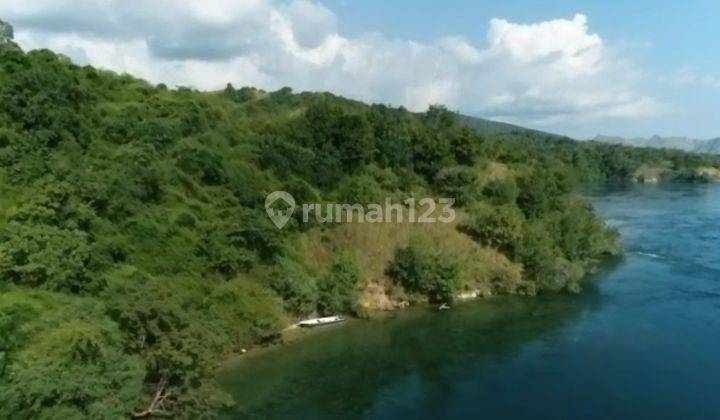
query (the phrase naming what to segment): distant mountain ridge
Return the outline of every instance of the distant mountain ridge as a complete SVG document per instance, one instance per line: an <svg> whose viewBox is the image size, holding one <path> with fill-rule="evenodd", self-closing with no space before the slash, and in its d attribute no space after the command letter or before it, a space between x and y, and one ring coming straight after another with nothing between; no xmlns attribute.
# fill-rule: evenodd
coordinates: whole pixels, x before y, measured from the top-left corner
<svg viewBox="0 0 720 420"><path fill-rule="evenodd" d="M667 148L677 149L701 153L720 154L720 137L709 139L696 139L685 137L664 137L657 135L650 137L642 138L644 137L628 138L616 136L597 135L593 140L599 142L615 144L620 144L638 147Z"/></svg>
<svg viewBox="0 0 720 420"><path fill-rule="evenodd" d="M503 122L460 114L458 114L458 117L462 124L463 124L477 133L487 135L501 134L534 133L561 138L565 138L566 136L556 134Z"/></svg>
<svg viewBox="0 0 720 420"><path fill-rule="evenodd" d="M720 154L720 137L709 139L696 139L682 136L672 137L666 137L655 135L648 137L637 137L631 138L598 134L591 140L603 143L624 145L636 147L664 148L675 149L699 153ZM476 117L458 114L459 119L463 124L477 133L486 135L505 134L534 133L560 138L565 138L566 136L546 132L517 125Z"/></svg>

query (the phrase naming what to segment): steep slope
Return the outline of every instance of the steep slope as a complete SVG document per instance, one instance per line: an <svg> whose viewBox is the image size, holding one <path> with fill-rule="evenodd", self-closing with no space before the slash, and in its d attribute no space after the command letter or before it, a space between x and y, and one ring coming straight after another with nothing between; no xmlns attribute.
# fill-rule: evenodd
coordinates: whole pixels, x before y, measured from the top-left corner
<svg viewBox="0 0 720 420"><path fill-rule="evenodd" d="M487 135L518 133L531 133L553 135L541 131L527 128L507 123L482 118L463 115L459 115L458 117L461 123L465 125L469 128L480 134Z"/></svg>

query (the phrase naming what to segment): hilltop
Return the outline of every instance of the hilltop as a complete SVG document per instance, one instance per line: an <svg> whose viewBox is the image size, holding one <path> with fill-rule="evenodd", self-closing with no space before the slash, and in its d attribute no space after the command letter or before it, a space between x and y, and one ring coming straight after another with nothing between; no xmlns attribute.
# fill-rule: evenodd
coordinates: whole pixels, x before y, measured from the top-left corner
<svg viewBox="0 0 720 420"><path fill-rule="evenodd" d="M563 136L556 135L537 130L516 125L492 120L483 118L464 115L458 115L460 123L480 134L486 135L507 134L517 133L536 134L546 136L553 136L561 139Z"/></svg>

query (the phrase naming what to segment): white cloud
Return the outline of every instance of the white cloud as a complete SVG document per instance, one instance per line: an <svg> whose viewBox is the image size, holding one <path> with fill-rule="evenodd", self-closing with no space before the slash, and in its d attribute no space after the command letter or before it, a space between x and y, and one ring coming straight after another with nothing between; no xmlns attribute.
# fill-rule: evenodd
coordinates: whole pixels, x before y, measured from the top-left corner
<svg viewBox="0 0 720 420"><path fill-rule="evenodd" d="M321 5L304 0L299 0L286 5L279 6L280 13L290 24L294 39L300 46L308 48L313 48L321 44L329 34L336 33L336 19L334 14L329 10Z"/></svg>
<svg viewBox="0 0 720 420"><path fill-rule="evenodd" d="M701 74L696 68L686 66L677 70L674 76L669 81L675 86L682 86L693 85L716 88L720 88L720 78L706 74ZM667 82L668 80L666 79L661 81Z"/></svg>
<svg viewBox="0 0 720 420"><path fill-rule="evenodd" d="M604 51L602 41L598 35L588 33L587 20L584 15L578 14L571 20L560 19L527 25L514 24L502 19L491 19L488 40L491 46L491 51L501 54L508 54L517 61L528 64L544 60L551 60L555 68L566 76L573 77L595 73L602 70Z"/></svg>
<svg viewBox="0 0 720 420"><path fill-rule="evenodd" d="M335 15L323 5L306 0L283 2L276 0L154 0L3 0L0 4L0 16L16 26L16 37L24 48L48 47L81 62L137 75L151 81L209 89L221 88L227 82L273 89L288 85L300 90L328 90L362 100L403 105L413 110L423 110L431 103L442 103L464 112L519 122L541 124L576 123L593 119L655 115L664 109L661 103L637 90L637 69L612 53L598 34L590 32L585 15L530 24L520 24L501 19L491 19L486 42L475 44L457 35L428 42L386 38L381 35L350 37L342 35Z"/></svg>

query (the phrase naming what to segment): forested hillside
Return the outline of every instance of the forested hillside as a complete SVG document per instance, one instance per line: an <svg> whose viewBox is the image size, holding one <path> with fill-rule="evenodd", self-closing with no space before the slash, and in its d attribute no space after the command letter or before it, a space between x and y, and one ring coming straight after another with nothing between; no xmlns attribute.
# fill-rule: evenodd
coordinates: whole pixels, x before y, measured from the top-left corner
<svg viewBox="0 0 720 420"><path fill-rule="evenodd" d="M522 133L532 133L542 135L553 135L536 130L526 128L511 124L477 117L473 117L465 115L459 115L460 123L463 124L477 133L487 135Z"/></svg>
<svg viewBox="0 0 720 420"><path fill-rule="evenodd" d="M683 150L701 153L720 154L720 138L706 139L696 139L685 137L662 137L657 135L647 138L627 138L601 135L597 135L594 140L599 142L615 144L622 144L630 146L641 147L666 148Z"/></svg>
<svg viewBox="0 0 720 420"><path fill-rule="evenodd" d="M717 158L686 153L577 142L530 131L481 135L462 125L456 115L438 106L421 115L381 105L367 105L324 93L293 94L289 87L270 93L250 88L205 92L156 86L129 76L76 65L48 50L23 52L11 42L0 45L0 418L118 418L169 415L185 418L209 417L230 402L212 380L215 368L226 356L275 339L282 328L308 315L338 313L364 316L402 301L447 301L461 294L526 294L579 289L583 275L603 257L618 252L615 235L572 190L578 183L630 179L643 167L662 167L665 178L705 181L704 170L719 166ZM276 190L288 191L300 202L375 202L391 196L398 203L408 197L455 197L458 220L451 224L306 225L297 219L280 231L269 221L264 208L265 195Z"/></svg>

